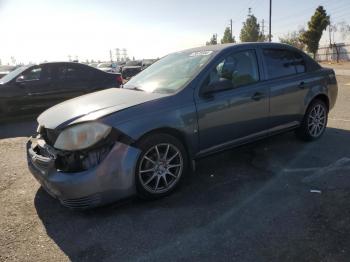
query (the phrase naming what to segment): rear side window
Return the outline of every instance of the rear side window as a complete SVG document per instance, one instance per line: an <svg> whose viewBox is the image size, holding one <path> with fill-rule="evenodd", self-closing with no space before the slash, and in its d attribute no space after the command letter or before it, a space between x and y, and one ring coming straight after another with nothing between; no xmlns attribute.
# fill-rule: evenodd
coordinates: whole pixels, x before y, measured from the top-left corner
<svg viewBox="0 0 350 262"><path fill-rule="evenodd" d="M273 79L288 76L293 75L297 73L296 68L294 65L295 59L294 54L295 53L290 51L282 49L264 49L263 52L266 67L267 67L268 78Z"/></svg>
<svg viewBox="0 0 350 262"><path fill-rule="evenodd" d="M57 78L60 80L68 80L72 81L87 80L89 79L90 75L91 72L83 69L83 68L73 65L62 65L58 67L57 72Z"/></svg>

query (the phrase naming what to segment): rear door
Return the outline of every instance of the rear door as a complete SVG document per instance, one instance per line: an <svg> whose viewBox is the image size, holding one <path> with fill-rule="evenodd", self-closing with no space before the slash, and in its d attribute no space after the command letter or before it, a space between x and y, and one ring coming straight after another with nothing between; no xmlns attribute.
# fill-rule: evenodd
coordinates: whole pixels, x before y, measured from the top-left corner
<svg viewBox="0 0 350 262"><path fill-rule="evenodd" d="M68 63L58 65L56 80L56 84L58 89L62 91L62 95L61 100L65 100L82 95L104 89L115 86L116 81L116 77L112 74L104 72L103 71L80 64Z"/></svg>
<svg viewBox="0 0 350 262"><path fill-rule="evenodd" d="M55 84L57 89L60 90L60 100L62 101L66 100L85 94L88 89L89 79L90 76L84 72L78 64L70 63L61 63L56 65L57 68L55 78Z"/></svg>
<svg viewBox="0 0 350 262"><path fill-rule="evenodd" d="M302 116L304 100L307 92L307 88L309 80L307 78L305 62L300 54L289 49L277 48L263 48L261 50L264 63L266 81L264 83L269 87L270 99L270 107L269 105L270 115L269 126L273 132L298 125L300 123Z"/></svg>
<svg viewBox="0 0 350 262"><path fill-rule="evenodd" d="M89 81L89 87L91 91L91 92L119 86L117 79L118 74L110 73L105 72L97 69L92 68L88 68L86 69L90 71L89 73L91 77Z"/></svg>

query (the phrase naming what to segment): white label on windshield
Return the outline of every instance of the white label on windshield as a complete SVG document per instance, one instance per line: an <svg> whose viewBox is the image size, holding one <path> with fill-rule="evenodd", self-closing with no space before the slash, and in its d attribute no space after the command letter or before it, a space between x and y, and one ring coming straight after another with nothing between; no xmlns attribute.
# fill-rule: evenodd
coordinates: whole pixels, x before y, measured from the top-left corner
<svg viewBox="0 0 350 262"><path fill-rule="evenodd" d="M196 56L205 56L209 55L214 51L197 51L199 52L194 52L190 54L191 57Z"/></svg>

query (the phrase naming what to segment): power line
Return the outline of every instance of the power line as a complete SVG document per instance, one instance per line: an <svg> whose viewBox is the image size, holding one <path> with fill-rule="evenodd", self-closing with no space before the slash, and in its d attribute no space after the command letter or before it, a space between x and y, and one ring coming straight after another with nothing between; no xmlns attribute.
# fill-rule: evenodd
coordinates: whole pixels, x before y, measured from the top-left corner
<svg viewBox="0 0 350 262"><path fill-rule="evenodd" d="M269 11L269 42L271 42L272 35L271 34L271 26L272 10L272 0L270 0Z"/></svg>
<svg viewBox="0 0 350 262"><path fill-rule="evenodd" d="M298 20L302 17L311 16L314 12L315 9L314 9L306 8L308 9L303 9L298 12L290 14L289 14L286 16L275 19L274 18L274 22L285 23L285 21L294 21ZM345 5L340 6L333 6L325 8L328 14L332 13L336 10L342 9L345 11L349 10L346 8L350 7L350 5Z"/></svg>

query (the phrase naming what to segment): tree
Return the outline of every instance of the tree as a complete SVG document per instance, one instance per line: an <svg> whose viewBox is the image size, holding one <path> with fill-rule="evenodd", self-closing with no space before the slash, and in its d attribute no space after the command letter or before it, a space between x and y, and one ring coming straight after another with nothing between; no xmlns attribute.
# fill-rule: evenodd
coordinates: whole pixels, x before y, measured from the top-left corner
<svg viewBox="0 0 350 262"><path fill-rule="evenodd" d="M305 48L305 44L303 42L302 43L300 39L301 35L306 31L303 29L298 30L300 31L294 31L290 32L285 35L281 37L279 37L280 42L283 43L288 44L302 50Z"/></svg>
<svg viewBox="0 0 350 262"><path fill-rule="evenodd" d="M319 42L322 36L323 31L325 30L330 23L330 18L327 14L325 8L324 10L323 6L319 6L316 10L314 14L308 23L308 30L303 33L300 38L300 41L306 45L306 50L311 53L312 53L314 58L316 57L316 54L319 47Z"/></svg>
<svg viewBox="0 0 350 262"><path fill-rule="evenodd" d="M226 27L226 29L225 29L223 38L221 40L221 44L231 43L235 43L235 40L234 35L233 37L231 31L230 27Z"/></svg>
<svg viewBox="0 0 350 262"><path fill-rule="evenodd" d="M206 45L217 45L217 34L213 34L213 35L209 42L206 42Z"/></svg>
<svg viewBox="0 0 350 262"><path fill-rule="evenodd" d="M257 22L257 18L253 15L249 14L248 17L244 23L240 33L240 38L241 42L251 42L264 41L265 37L260 32L260 26Z"/></svg>

